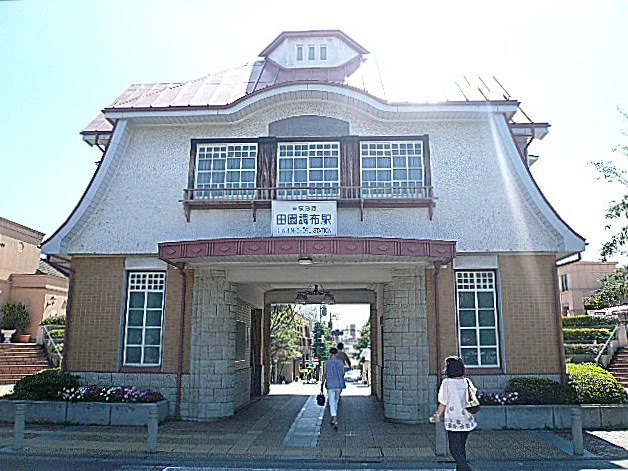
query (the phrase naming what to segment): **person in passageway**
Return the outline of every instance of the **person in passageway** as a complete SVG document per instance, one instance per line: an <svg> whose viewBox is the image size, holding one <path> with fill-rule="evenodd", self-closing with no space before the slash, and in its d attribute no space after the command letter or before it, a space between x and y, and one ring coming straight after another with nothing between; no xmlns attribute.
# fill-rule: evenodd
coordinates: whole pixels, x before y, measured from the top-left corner
<svg viewBox="0 0 628 471"><path fill-rule="evenodd" d="M331 418L330 423L336 431L338 428L338 402L341 392L346 386L344 380L344 374L343 361L337 356L338 352L338 348L332 347L330 351L331 356L325 364L325 372L324 379L328 394L328 401L330 409L330 414Z"/></svg>
<svg viewBox="0 0 628 471"><path fill-rule="evenodd" d="M441 384L438 394L439 406L433 417L434 423L438 423L444 412L445 428L447 432L450 452L456 463L456 471L472 471L466 456L466 442L471 431L475 429L477 425L473 415L466 410L468 389L472 388L475 393L475 387L469 379L464 377L465 367L462 358L451 356L446 359L445 376Z"/></svg>

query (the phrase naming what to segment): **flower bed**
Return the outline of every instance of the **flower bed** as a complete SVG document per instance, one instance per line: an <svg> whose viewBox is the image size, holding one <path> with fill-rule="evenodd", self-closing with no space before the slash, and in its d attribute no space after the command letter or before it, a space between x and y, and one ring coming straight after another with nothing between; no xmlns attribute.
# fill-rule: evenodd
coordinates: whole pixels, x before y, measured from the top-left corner
<svg viewBox="0 0 628 471"><path fill-rule="evenodd" d="M59 394L62 400L72 402L98 402L121 403L153 403L161 401L164 399L163 395L159 392L146 389L138 389L134 387L123 386L111 387L104 387L93 385L81 386L77 388L64 388Z"/></svg>

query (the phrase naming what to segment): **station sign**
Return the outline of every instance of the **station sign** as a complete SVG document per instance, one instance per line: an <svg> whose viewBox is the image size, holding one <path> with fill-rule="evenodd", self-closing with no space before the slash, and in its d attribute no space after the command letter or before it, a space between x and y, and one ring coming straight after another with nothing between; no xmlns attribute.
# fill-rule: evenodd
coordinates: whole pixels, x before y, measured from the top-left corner
<svg viewBox="0 0 628 471"><path fill-rule="evenodd" d="M272 236L282 237L297 236L337 236L337 205L336 201L288 201L274 200L272 203Z"/></svg>

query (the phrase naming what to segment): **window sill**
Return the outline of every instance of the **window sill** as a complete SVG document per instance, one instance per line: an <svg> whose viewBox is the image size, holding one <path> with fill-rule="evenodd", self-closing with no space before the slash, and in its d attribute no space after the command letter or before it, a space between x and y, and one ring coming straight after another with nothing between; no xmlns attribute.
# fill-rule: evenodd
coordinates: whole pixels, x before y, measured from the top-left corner
<svg viewBox="0 0 628 471"><path fill-rule="evenodd" d="M122 366L119 372L122 373L162 373L162 366Z"/></svg>
<svg viewBox="0 0 628 471"><path fill-rule="evenodd" d="M466 367L465 370L466 374L476 376L489 375L504 374L503 368L497 367L489 367L485 368L479 367Z"/></svg>

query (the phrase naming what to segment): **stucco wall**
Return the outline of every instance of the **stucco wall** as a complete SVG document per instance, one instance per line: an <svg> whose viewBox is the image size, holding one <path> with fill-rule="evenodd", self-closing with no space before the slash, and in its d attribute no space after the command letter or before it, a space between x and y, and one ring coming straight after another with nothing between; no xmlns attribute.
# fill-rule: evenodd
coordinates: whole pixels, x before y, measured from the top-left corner
<svg viewBox="0 0 628 471"><path fill-rule="evenodd" d="M427 209L365 209L363 222L358 209L340 209L338 216L338 236L355 236L403 237L456 240L460 251L559 251L560 236L550 225L541 221L537 210L529 204L529 195L519 193L520 184L513 175L513 165L522 165L518 158L495 146L497 130L490 120L448 122L428 121L383 121L351 107L323 101L297 101L275 105L252 114L236 124L166 127L128 126L128 147L110 176L99 206L74 232L77 236L67 239L70 253L155 253L157 242L206 238L270 236L270 210L258 210L256 222L250 210L217 210L193 211L191 221L187 224L180 200L188 181L190 142L191 138L234 137L255 137L267 135L269 122L292 116L317 114L350 121L352 135L430 135L432 180L437 200L433 220L429 219ZM138 185L138 178L151 186Z"/></svg>

